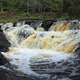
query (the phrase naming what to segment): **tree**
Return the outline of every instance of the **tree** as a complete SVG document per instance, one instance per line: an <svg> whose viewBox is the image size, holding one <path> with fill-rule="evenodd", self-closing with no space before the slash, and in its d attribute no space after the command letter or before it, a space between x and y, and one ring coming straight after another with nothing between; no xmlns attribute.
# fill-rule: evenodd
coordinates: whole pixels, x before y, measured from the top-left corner
<svg viewBox="0 0 80 80"><path fill-rule="evenodd" d="M65 8L62 10L70 16L76 16L74 17L79 16L80 16L80 0L64 0L64 4L63 8Z"/></svg>

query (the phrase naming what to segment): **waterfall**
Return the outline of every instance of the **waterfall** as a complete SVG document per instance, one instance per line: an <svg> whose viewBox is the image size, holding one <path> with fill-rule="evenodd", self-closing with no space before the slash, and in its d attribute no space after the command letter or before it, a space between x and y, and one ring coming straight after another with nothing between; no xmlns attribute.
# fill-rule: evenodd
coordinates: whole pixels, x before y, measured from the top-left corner
<svg viewBox="0 0 80 80"><path fill-rule="evenodd" d="M2 29L3 31L6 36L6 37L9 41L11 43L11 47L9 48L9 52L8 52L5 54L3 53L4 56L10 59L10 63L17 66L16 70L19 71L20 71L26 74L31 75L40 76L40 75L31 70L30 65L30 60L33 59L32 61L39 61L37 60L42 61L49 60L51 62L55 62L63 60L67 60L69 58L74 56L74 54L73 54L78 47L78 43L80 43L80 30L70 30L69 27L71 23L65 23L65 24L61 22L59 23L58 23L54 26L54 29L52 29L53 27L51 26L52 27L48 30L50 31L38 30L37 29L35 30L29 25L25 24L27 25L15 26L17 27L9 26L11 27L5 26L3 24Z"/></svg>

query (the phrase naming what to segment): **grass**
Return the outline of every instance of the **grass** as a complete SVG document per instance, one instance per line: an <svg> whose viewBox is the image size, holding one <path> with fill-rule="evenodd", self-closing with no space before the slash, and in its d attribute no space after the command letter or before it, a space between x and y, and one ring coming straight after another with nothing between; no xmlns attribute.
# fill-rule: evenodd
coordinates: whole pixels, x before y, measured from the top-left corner
<svg viewBox="0 0 80 80"><path fill-rule="evenodd" d="M62 16L59 14L49 12L45 13L46 12L38 13L29 13L25 12L21 11L23 12L19 11L17 12L0 12L0 23L2 23L13 22L14 23L20 20L21 19L30 19L28 18L33 19L40 19L47 20L52 19L56 19L56 18L61 20L68 19L78 19L79 17L78 18L71 16L61 14L64 16Z"/></svg>
<svg viewBox="0 0 80 80"><path fill-rule="evenodd" d="M5 13L0 13L0 23L2 23L13 22L14 23L21 19L29 19L27 18L34 19L54 19L55 18L55 14L51 13L31 13L21 12L11 13L3 12Z"/></svg>

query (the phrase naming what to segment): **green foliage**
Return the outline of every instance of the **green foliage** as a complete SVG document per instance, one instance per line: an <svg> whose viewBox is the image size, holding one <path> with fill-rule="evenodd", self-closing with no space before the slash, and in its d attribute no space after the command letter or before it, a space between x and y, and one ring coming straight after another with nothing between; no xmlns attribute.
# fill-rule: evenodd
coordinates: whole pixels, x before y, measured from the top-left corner
<svg viewBox="0 0 80 80"><path fill-rule="evenodd" d="M63 0L64 2L63 3L64 7L63 5L63 11L68 14L68 15L74 17L72 18L76 18L80 17L80 0Z"/></svg>
<svg viewBox="0 0 80 80"><path fill-rule="evenodd" d="M33 14L37 13L41 14L46 13L53 13L53 16L55 14L59 16L65 15L68 16L76 17L80 17L80 0L0 0L0 12L6 12L4 11L11 12L21 12L19 11L24 12L26 12L28 14Z"/></svg>
<svg viewBox="0 0 80 80"><path fill-rule="evenodd" d="M28 12L51 12L58 11L56 12L61 11L62 11L62 1L64 0L0 0L0 9L2 9L4 10L2 11L7 10L11 11L20 10Z"/></svg>

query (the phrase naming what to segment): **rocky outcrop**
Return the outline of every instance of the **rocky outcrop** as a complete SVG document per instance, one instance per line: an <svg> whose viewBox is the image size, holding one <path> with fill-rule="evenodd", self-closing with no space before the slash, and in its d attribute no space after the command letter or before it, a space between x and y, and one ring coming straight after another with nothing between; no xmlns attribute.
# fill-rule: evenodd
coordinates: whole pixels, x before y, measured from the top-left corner
<svg viewBox="0 0 80 80"><path fill-rule="evenodd" d="M6 37L1 28L1 24L0 27L0 51L7 51L9 46L10 46L10 44Z"/></svg>
<svg viewBox="0 0 80 80"><path fill-rule="evenodd" d="M23 24L25 24L23 23L31 25L32 27L36 29L38 27L43 27L47 32L48 30L53 23L57 21L58 20L51 19L53 20L49 20L37 19L23 19L18 21Z"/></svg>
<svg viewBox="0 0 80 80"><path fill-rule="evenodd" d="M7 51L9 46L10 46L10 44L6 38L3 32L0 32L0 51Z"/></svg>
<svg viewBox="0 0 80 80"><path fill-rule="evenodd" d="M0 67L0 80L36 80L38 79L33 79L32 77L25 75L27 76L23 75L20 75L16 74L16 71L13 72L12 70L9 70L2 67L1 69Z"/></svg>

